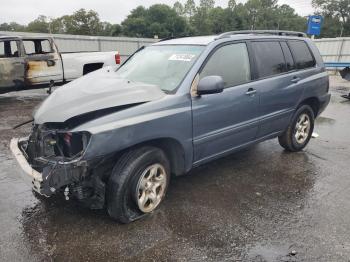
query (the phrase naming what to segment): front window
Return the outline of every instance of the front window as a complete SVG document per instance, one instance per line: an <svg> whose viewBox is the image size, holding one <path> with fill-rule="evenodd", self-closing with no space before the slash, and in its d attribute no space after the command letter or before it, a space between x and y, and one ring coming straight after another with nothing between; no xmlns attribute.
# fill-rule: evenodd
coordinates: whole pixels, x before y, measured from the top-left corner
<svg viewBox="0 0 350 262"><path fill-rule="evenodd" d="M0 41L0 58L5 58L18 57L19 55L18 51L17 42L15 41Z"/></svg>
<svg viewBox="0 0 350 262"><path fill-rule="evenodd" d="M133 57L116 72L119 77L135 82L139 82L157 86L165 92L172 92L177 88L200 54L205 47L203 46L179 45L165 45L163 46L151 46L144 49L135 54Z"/></svg>

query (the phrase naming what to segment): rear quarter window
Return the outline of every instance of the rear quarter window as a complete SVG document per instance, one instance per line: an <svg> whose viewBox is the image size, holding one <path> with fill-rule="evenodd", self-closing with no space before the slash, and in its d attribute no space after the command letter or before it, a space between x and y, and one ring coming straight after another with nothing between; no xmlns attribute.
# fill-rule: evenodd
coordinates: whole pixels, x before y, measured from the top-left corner
<svg viewBox="0 0 350 262"><path fill-rule="evenodd" d="M288 44L293 55L295 62L296 68L299 69L304 69L314 67L316 64L315 60L311 52L306 43L306 42L298 40L291 40L293 41L288 41Z"/></svg>

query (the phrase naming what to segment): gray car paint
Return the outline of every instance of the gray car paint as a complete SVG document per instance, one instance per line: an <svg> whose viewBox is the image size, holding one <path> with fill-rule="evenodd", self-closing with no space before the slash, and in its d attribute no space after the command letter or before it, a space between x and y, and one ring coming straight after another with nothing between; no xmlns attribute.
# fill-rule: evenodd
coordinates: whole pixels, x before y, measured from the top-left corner
<svg viewBox="0 0 350 262"><path fill-rule="evenodd" d="M323 64L313 43L305 38L316 57L317 68L294 72L301 75L302 79L298 85L290 85L289 80L293 73L282 76L275 76L268 79L256 81L233 88L224 90L222 94L215 94L199 97L191 97L190 90L192 82L208 55L214 48L223 43L262 38L281 39L277 37L239 35L217 40L213 37L191 38L178 39L156 43L155 45L185 44L192 43L207 46L184 79L175 94L161 94L152 86L140 86L136 85L132 87L143 94L139 100L132 98L133 92L124 86L130 84L120 80L114 81L102 79L107 76L112 78L113 72L97 72L73 83L74 99L68 104L63 101L69 96L70 86L63 87L59 92L48 99L35 115L35 123L64 121L75 114L80 114L89 110L102 108L139 101L150 101L140 105L107 115L83 124L70 131L87 131L92 134L91 139L86 149L83 159L89 159L115 152L146 141L163 138L171 139L181 146L184 156L184 173L192 167L256 142L275 137L286 128L291 116L300 102L310 97L315 97L326 106L330 98L327 93L328 77L324 72ZM254 97L247 97L242 94L251 86L258 86L262 89ZM88 94L83 88L93 89L106 88L106 93L99 93L96 100L93 92ZM116 85L113 99L103 98L104 95L109 96L112 85ZM118 89L124 90L122 102L118 97ZM76 109L72 110L69 106L79 103L80 110ZM282 89L276 93L268 93L271 88ZM265 127L268 121L272 121L269 129ZM283 37L283 39L303 39L292 37ZM85 99L79 100L80 94ZM276 102L280 105L277 109Z"/></svg>
<svg viewBox="0 0 350 262"><path fill-rule="evenodd" d="M137 103L146 102L159 99L165 95L158 87L141 83L137 83L131 82L125 79L118 78L112 68L105 67L71 82L62 87L57 89L47 98L36 112L34 116L36 124L42 124L48 122L63 122L73 117L102 109Z"/></svg>

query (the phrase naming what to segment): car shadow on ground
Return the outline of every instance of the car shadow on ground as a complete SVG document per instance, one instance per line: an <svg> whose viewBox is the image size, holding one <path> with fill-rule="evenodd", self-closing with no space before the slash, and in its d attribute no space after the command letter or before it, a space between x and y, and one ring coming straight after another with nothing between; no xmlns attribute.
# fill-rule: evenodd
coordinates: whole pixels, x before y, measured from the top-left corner
<svg viewBox="0 0 350 262"><path fill-rule="evenodd" d="M76 249L85 251L73 254L74 259L97 258L97 253L101 258L111 256L126 259L142 259L148 256L153 257L172 258L174 252L181 254L184 245L193 245L192 254L183 254L199 257L204 253L207 259L220 257L220 254L230 254L234 257L240 257L247 254L245 249L247 245L266 235L266 228L275 226L294 216L295 212L303 208L309 191L313 184L314 165L305 152L293 154L287 153L277 146L275 139L249 148L197 168L185 176L173 178L166 199L159 209L149 216L128 225L119 224L108 217L106 210L93 211L82 207L74 201L64 201L63 194L49 199L42 199L34 205L23 209L21 221L25 238L34 253L41 254L46 258L63 258L72 255ZM112 246L101 253L95 250L107 243ZM164 250L159 254L157 246L161 246Z"/></svg>

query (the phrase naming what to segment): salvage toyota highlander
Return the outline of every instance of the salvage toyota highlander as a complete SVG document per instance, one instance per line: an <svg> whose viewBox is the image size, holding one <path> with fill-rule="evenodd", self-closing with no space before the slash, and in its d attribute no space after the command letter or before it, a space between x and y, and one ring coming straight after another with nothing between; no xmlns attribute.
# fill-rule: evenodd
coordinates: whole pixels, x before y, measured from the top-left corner
<svg viewBox="0 0 350 262"><path fill-rule="evenodd" d="M280 31L250 31L246 32L229 32L218 36L192 37L162 41L136 51L118 70L107 67L87 75L55 90L35 112L32 131L28 137L11 140L11 149L27 178L31 181L34 191L47 197L60 192L68 199L76 199L91 208L97 209L106 207L111 217L123 223L131 222L155 210L164 198L172 175L185 174L192 168L258 142L277 137L282 147L289 151L298 151L303 149L309 141L313 130L315 118L324 110L330 100L328 76L317 48L303 33Z"/></svg>

